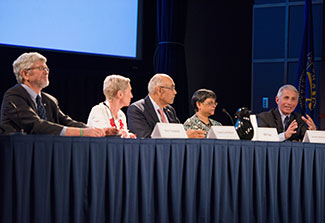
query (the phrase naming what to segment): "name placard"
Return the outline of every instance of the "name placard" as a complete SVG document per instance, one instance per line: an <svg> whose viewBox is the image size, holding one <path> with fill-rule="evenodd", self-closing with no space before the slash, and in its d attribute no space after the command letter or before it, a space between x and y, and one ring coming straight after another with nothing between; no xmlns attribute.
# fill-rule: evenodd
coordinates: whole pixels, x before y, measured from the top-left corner
<svg viewBox="0 0 325 223"><path fill-rule="evenodd" d="M272 128L258 127L257 130L257 135L256 140L261 141L275 141L275 142L279 141L279 137L276 128Z"/></svg>
<svg viewBox="0 0 325 223"><path fill-rule="evenodd" d="M303 139L303 142L320 143L325 143L325 131L315 130L307 130Z"/></svg>
<svg viewBox="0 0 325 223"><path fill-rule="evenodd" d="M162 123L158 122L160 123L156 123L155 127L151 135L151 138L188 138L184 128L182 124L174 123Z"/></svg>
<svg viewBox="0 0 325 223"><path fill-rule="evenodd" d="M209 131L207 137L208 138L220 139L224 139L228 140L230 139L235 140L239 140L239 137L234 127L235 126L212 126Z"/></svg>

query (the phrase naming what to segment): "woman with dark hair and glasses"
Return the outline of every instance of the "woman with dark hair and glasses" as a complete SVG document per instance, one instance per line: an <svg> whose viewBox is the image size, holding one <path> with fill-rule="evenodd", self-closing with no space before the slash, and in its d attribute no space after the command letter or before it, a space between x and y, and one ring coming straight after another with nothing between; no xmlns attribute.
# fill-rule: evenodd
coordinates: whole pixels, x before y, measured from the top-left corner
<svg viewBox="0 0 325 223"><path fill-rule="evenodd" d="M192 99L192 106L193 106L196 113L185 121L184 126L185 130L190 129L201 130L205 131L205 137L211 127L212 126L221 126L221 123L209 118L209 116L214 115L215 109L218 103L216 101L216 96L214 92L210 90L204 89L199 89L193 94Z"/></svg>

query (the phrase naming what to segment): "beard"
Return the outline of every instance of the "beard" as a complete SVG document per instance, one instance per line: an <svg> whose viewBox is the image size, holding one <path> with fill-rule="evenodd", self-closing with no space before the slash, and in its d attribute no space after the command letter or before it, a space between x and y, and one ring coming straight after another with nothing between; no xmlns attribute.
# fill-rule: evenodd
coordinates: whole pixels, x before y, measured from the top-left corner
<svg viewBox="0 0 325 223"><path fill-rule="evenodd" d="M38 82L38 86L43 89L44 88L48 86L49 84L49 79L45 79L47 80L39 80Z"/></svg>

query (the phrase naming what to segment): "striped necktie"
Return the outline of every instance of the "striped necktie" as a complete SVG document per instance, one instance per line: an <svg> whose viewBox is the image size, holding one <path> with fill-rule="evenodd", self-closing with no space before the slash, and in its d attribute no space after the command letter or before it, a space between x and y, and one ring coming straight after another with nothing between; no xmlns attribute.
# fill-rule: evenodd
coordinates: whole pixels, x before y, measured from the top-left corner
<svg viewBox="0 0 325 223"><path fill-rule="evenodd" d="M36 100L37 108L37 112L41 119L47 120L46 113L45 109L41 101L41 99L39 95L37 95Z"/></svg>
<svg viewBox="0 0 325 223"><path fill-rule="evenodd" d="M284 126L285 126L284 130L286 131L289 125L289 116L286 116L284 120Z"/></svg>

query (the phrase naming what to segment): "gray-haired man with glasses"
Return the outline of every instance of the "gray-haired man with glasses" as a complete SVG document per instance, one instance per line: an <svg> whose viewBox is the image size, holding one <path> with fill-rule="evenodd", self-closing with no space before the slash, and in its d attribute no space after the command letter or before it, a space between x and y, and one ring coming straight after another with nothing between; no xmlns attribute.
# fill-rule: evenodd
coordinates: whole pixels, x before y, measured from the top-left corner
<svg viewBox="0 0 325 223"><path fill-rule="evenodd" d="M47 134L54 135L77 136L90 136L97 137L104 136L107 134L114 134L114 130L110 129L88 128L84 123L76 121L63 113L60 109L56 98L46 93L41 90L49 85L49 69L46 64L47 60L43 55L35 52L30 53L24 53L15 60L13 64L13 69L18 83L7 91L6 92L3 99L1 109L1 124L6 133L21 132L29 134Z"/></svg>

